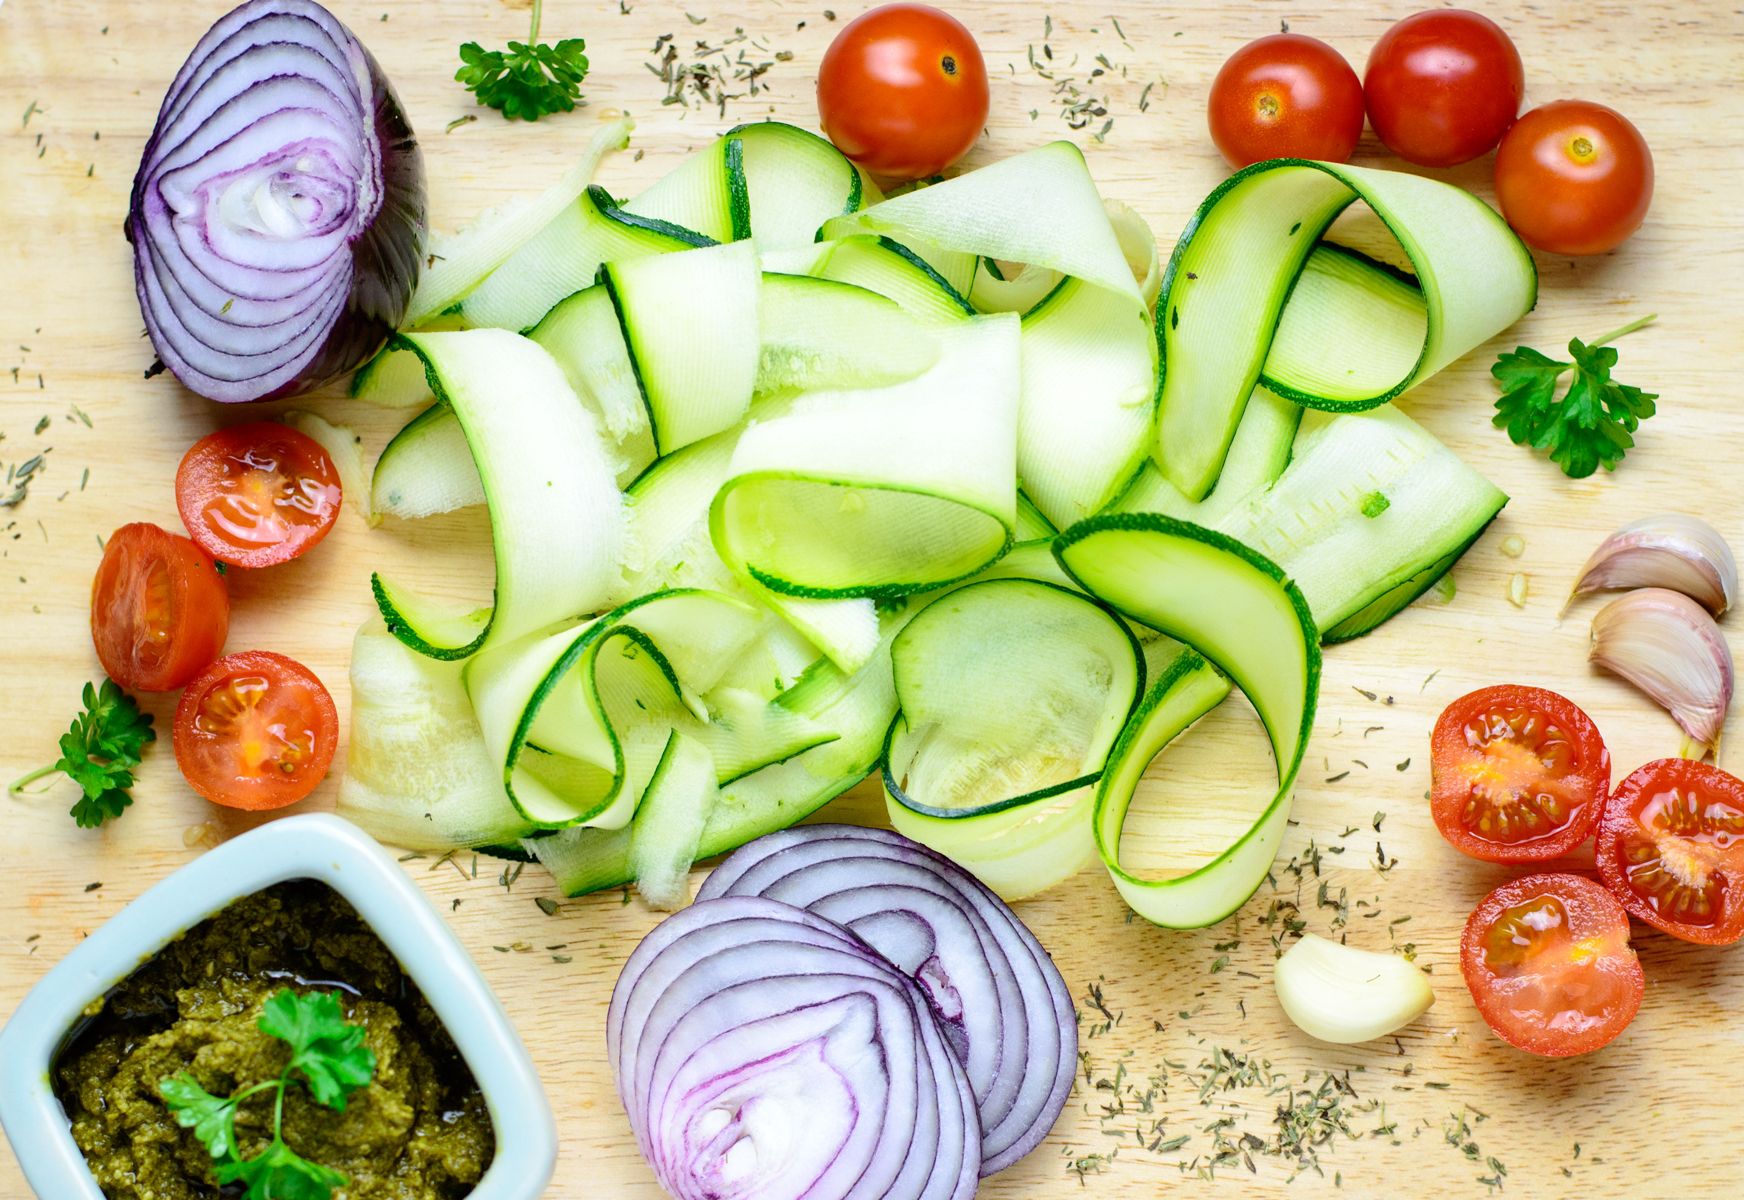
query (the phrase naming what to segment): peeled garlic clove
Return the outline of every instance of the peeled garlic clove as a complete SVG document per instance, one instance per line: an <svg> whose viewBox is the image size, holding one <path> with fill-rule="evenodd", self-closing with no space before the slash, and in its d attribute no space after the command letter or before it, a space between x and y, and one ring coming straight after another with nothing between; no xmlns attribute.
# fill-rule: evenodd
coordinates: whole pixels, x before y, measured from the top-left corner
<svg viewBox="0 0 1744 1200"><path fill-rule="evenodd" d="M1663 588L1639 588L1611 602L1593 618L1589 661L1622 677L1662 705L1691 738L1709 747L1716 746L1733 691L1734 665L1728 644L1709 612L1685 594Z"/></svg>
<svg viewBox="0 0 1744 1200"><path fill-rule="evenodd" d="M1275 988L1284 1011L1300 1029L1319 1040L1343 1044L1358 1043L1391 1034L1422 1015L1435 1001L1427 975L1398 955L1358 949L1308 933L1277 960L1274 973Z"/></svg>
<svg viewBox="0 0 1744 1200"><path fill-rule="evenodd" d="M1684 514L1660 514L1629 523L1605 540L1584 566L1573 596L1597 591L1647 587L1668 588L1693 598L1718 617L1732 604L1738 585L1738 573L1733 553L1723 537L1703 519Z"/></svg>

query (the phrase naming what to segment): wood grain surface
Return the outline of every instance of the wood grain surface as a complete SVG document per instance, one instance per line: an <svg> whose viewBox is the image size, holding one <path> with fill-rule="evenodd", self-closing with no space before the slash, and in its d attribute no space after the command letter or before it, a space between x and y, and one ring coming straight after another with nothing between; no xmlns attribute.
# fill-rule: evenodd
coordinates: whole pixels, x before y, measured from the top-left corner
<svg viewBox="0 0 1744 1200"><path fill-rule="evenodd" d="M1512 678L1564 690L1588 708L1609 740L1619 775L1678 748L1678 731L1651 703L1585 665L1588 603L1558 617L1575 569L1606 531L1649 510L1700 511L1744 545L1744 338L1744 21L1735 0L1548 2L1494 7L1525 57L1529 104L1572 95L1612 104L1636 121L1655 150L1658 190L1645 228L1618 253L1580 262L1543 255L1537 312L1405 398L1403 407L1514 497L1455 573L1459 594L1445 607L1418 605L1370 638L1328 651L1319 719L1277 881L1220 927L1182 934L1131 921L1098 867L1020 908L1080 996L1087 1072L1046 1145L980 1190L989 1199L1176 1194L1736 1196L1736 1106L1744 1064L1744 964L1737 951L1704 949L1638 930L1649 990L1638 1020L1613 1047L1572 1063L1530 1059L1488 1034L1458 977L1457 936L1472 905L1508 873L1466 860L1440 841L1427 814L1427 731L1443 705L1474 686ZM261 410L222 410L142 371L149 363L120 228L132 174L164 86L223 0L10 0L0 13L0 463L48 455L26 501L0 515L0 779L48 761L95 665L86 605L100 537L130 519L176 526L171 473L183 449L213 426L261 417ZM607 162L602 183L632 193L731 124L768 115L812 125L815 65L854 3L713 0L546 3L546 36L586 36L592 64L586 109L528 127L476 108L452 78L457 42L523 37L523 9L493 0L338 0L333 7L368 43L397 85L425 145L434 222L447 229L556 177L610 108L638 119L634 150ZM1327 39L1359 67L1378 34L1412 5L1061 0L1053 5L955 0L991 67L994 115L974 163L1068 136L1082 144L1099 185L1152 220L1164 250L1223 170L1204 133L1205 91L1227 53L1280 25ZM553 885L537 867L505 881L496 862L466 855L405 863L482 966L532 1050L557 1113L562 1146L551 1197L644 1200L660 1194L633 1146L606 1067L602 1022L615 973L654 916L617 893L538 907ZM0 1015L81 938L164 874L251 821L210 807L184 787L164 742L146 760L132 810L98 833L72 827L70 785L0 804ZM276 571L233 574L230 648L271 647L308 663L344 708L351 632L372 613L367 574L382 567L464 598L486 585L485 531L475 515L369 530L348 513L321 551ZM1572 483L1489 427L1494 354L1524 342L1550 351L1648 312L1660 320L1623 344L1621 378L1662 393L1660 409L1617 474ZM1313 1043L1282 1019L1271 990L1273 900L1294 902L1309 930L1337 929L1340 895L1353 944L1411 943L1436 984L1437 1005L1397 1039L1348 1049ZM1269 767L1252 721L1231 706L1152 767L1132 845L1150 862L1175 845L1170 808L1226 812L1250 804ZM686 57L742 35L728 53L770 65L757 90L718 109L664 105L649 48L670 32ZM1312 1163L1277 1154L1279 1115L1332 1088L1342 1100ZM372 456L404 418L326 393L302 402L356 428ZM1108 110L1079 132L1061 120L1062 95L1030 65L1036 59ZM879 822L883 809L864 784L827 815ZM1200 1090L1225 1054L1254 1061L1241 1086ZM0 1198L29 1195L10 1153L0 1150ZM1489 158L1444 175L1490 196ZM1356 161L1395 166L1368 136ZM1506 598L1516 572L1530 581L1523 607ZM147 703L166 730L173 697ZM304 808L331 805L333 779ZM1736 742L1722 762L1744 768Z"/></svg>

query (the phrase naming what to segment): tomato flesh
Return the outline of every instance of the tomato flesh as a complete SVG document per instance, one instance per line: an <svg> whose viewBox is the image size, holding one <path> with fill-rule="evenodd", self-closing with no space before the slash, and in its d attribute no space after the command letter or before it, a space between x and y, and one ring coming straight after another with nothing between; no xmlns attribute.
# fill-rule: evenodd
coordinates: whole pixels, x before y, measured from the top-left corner
<svg viewBox="0 0 1744 1200"><path fill-rule="evenodd" d="M1744 782L1712 765L1683 759L1664 759L1646 764L1623 781L1606 805L1600 829L1598 863L1603 879L1631 915L1681 939L1704 944L1730 944L1744 938Z"/></svg>
<svg viewBox="0 0 1744 1200"><path fill-rule="evenodd" d="M149 523L133 523L119 528L107 541L92 587L91 624L94 645L105 673L125 689L150 692L169 691L186 684L220 654L228 631L229 604L227 588L214 563L194 542Z"/></svg>
<svg viewBox="0 0 1744 1200"><path fill-rule="evenodd" d="M896 3L872 9L846 24L823 55L818 75L819 124L828 138L849 158L875 174L900 182L937 175L968 152L985 127L991 99L984 60L972 34L952 16L924 4Z"/></svg>
<svg viewBox="0 0 1744 1200"><path fill-rule="evenodd" d="M1479 14L1457 8L1420 12L1396 23L1383 34L1371 51L1363 81L1368 118L1378 137L1394 153L1418 166L1447 167L1470 161L1495 147L1515 119L1524 90L1524 69L1517 49L1499 25Z"/></svg>
<svg viewBox="0 0 1744 1200"><path fill-rule="evenodd" d="M186 453L176 475L177 505L190 534L211 556L230 565L259 568L298 557L323 539L336 521L342 496L337 470L324 448L304 434L276 423L262 422L220 430L200 440Z"/></svg>
<svg viewBox="0 0 1744 1200"><path fill-rule="evenodd" d="M1230 165L1237 168L1270 158L1295 157L1337 162L1349 161L1360 137L1364 120L1363 92L1355 72L1335 48L1305 35L1282 33L1260 38L1239 49L1224 64L1213 83L1208 104L1208 122L1212 139Z"/></svg>
<svg viewBox="0 0 1744 1200"><path fill-rule="evenodd" d="M1472 692L1445 709L1432 734L1432 815L1440 832L1452 845L1471 856L1493 862L1540 862L1569 853L1592 833L1609 790L1611 771L1609 753L1597 728L1582 710L1554 692L1517 685L1501 685Z"/></svg>
<svg viewBox="0 0 1744 1200"><path fill-rule="evenodd" d="M174 750L181 772L195 790L214 803L245 810L270 810L305 798L328 773L335 751L338 733L336 709L327 690L307 668L283 655L251 650L218 660L184 692L175 717Z"/></svg>
<svg viewBox="0 0 1744 1200"><path fill-rule="evenodd" d="M1611 1042L1634 1018L1644 993L1644 976L1629 942L1628 915L1602 886L1576 875L1536 874L1508 882L1486 896L1467 922L1461 947L1462 972L1481 1015L1503 1041L1534 1054L1556 1057L1587 1053Z"/></svg>
<svg viewBox="0 0 1744 1200"><path fill-rule="evenodd" d="M1652 198L1654 173L1651 151L1637 128L1622 115L1602 105L1576 101L1557 101L1529 111L1506 134L1497 153L1495 176L1498 200L1508 222L1527 244L1552 253L1584 255L1608 252L1631 236L1645 219Z"/></svg>

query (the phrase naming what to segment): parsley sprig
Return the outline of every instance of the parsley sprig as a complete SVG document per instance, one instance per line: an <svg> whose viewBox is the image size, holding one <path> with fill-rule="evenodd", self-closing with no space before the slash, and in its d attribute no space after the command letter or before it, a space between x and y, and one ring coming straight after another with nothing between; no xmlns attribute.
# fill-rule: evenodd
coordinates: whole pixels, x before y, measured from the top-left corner
<svg viewBox="0 0 1744 1200"><path fill-rule="evenodd" d="M1607 344L1650 323L1656 318L1651 314L1587 344L1576 338L1567 344L1572 361L1558 361L1526 346L1500 356L1490 370L1502 388L1493 424L1505 429L1513 442L1545 451L1570 478L1586 478L1600 466L1612 471L1635 441L1632 436L1641 421L1655 415L1657 394L1613 381L1610 375L1618 360L1618 352ZM1557 395L1561 376L1571 371L1574 377L1566 390Z"/></svg>
<svg viewBox="0 0 1744 1200"><path fill-rule="evenodd" d="M64 773L81 787L84 795L69 810L79 828L94 828L119 815L133 802L128 791L134 783L132 769L140 764L143 747L156 739L152 716L141 712L136 701L111 680L105 679L99 688L87 683L83 690L84 711L75 717L68 731L59 738L61 758L13 782L7 791L18 795L32 782L56 772Z"/></svg>
<svg viewBox="0 0 1744 1200"><path fill-rule="evenodd" d="M279 1077L250 1085L225 1098L208 1093L187 1071L161 1081L158 1090L178 1124L193 1131L215 1162L214 1173L219 1184L243 1183L245 1200L329 1200L333 1190L349 1183L344 1173L301 1157L282 1140L284 1096L296 1072L317 1103L344 1112L348 1095L371 1081L376 1063L374 1052L364 1045L364 1028L345 1021L335 994L315 991L302 996L286 987L267 999L257 1026L264 1033L289 1043L292 1053ZM266 1091L274 1091L272 1139L261 1152L243 1159L238 1146L234 1122L241 1102Z"/></svg>
<svg viewBox="0 0 1744 1200"><path fill-rule="evenodd" d="M500 110L505 118L532 121L551 113L572 111L580 97L580 84L590 69L583 38L563 39L552 45L537 42L541 16L541 0L533 0L530 30L526 43L509 41L507 51L486 51L476 42L463 43L458 50L463 64L454 77L476 96L478 103Z"/></svg>

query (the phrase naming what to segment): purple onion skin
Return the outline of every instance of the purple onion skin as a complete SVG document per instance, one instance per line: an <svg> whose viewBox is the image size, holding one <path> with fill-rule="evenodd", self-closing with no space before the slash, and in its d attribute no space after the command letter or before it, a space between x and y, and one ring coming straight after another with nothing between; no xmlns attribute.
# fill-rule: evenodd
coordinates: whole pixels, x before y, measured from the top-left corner
<svg viewBox="0 0 1744 1200"><path fill-rule="evenodd" d="M136 284L149 333L160 358L146 376L167 368L189 389L223 403L274 400L306 392L352 372L379 351L403 320L424 262L428 228L424 164L419 144L397 93L375 58L350 29L314 0L249 0L215 23L214 31L227 20L285 15L313 19L324 26L330 23L354 47L366 69L379 175L378 203L374 214L347 243L351 274L343 305L332 319L318 348L301 363L294 375L254 394L211 394L218 389L190 376L173 345L164 344L146 296L148 191L172 101L179 100L185 81L200 63L194 55L184 64L167 93L134 181L124 233L135 249Z"/></svg>

